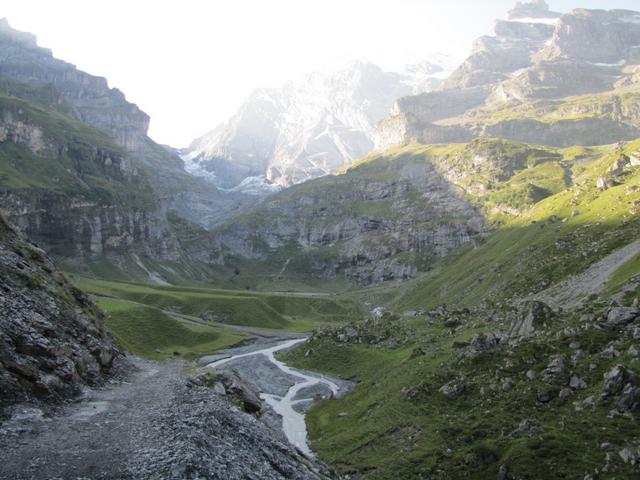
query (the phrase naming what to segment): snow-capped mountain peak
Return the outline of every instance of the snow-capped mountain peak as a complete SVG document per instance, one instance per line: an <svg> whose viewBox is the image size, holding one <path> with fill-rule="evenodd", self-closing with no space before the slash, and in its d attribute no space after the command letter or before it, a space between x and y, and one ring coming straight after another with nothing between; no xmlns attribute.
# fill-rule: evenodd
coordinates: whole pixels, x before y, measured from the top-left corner
<svg viewBox="0 0 640 480"><path fill-rule="evenodd" d="M187 171L210 180L219 187L259 194L330 173L370 152L373 148L375 125L386 116L395 100L403 96L426 92L439 87L455 66L450 57L435 53L424 62L407 66L405 72L387 72L375 64L359 60L350 61L344 68L329 72L313 72L296 81L289 81L279 89L256 89L247 99L233 117L199 139L194 140L183 157Z"/></svg>

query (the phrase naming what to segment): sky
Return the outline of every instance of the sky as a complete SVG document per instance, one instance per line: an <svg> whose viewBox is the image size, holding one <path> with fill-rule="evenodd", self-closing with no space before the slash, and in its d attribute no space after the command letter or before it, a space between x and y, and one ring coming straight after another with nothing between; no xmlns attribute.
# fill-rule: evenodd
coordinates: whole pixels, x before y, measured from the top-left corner
<svg viewBox="0 0 640 480"><path fill-rule="evenodd" d="M306 72L336 68L353 59L372 61L389 70L397 70L410 63L417 63L431 52L441 52L463 60L477 36L490 33L495 18L505 18L514 0L181 0L1 0L0 18L6 17L14 28L36 34L40 46L52 49L55 56L65 60L92 74L107 77L110 85L123 91L128 98L151 116L150 137L161 143L182 148L232 115L251 91L259 87L277 87L288 80L302 77ZM563 12L579 7L640 9L640 0L547 0L552 9Z"/></svg>

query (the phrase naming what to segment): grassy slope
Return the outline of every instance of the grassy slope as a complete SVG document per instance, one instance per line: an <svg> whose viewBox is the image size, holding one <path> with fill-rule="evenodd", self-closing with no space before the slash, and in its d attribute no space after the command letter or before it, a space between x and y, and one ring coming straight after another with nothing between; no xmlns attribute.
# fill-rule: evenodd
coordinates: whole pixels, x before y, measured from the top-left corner
<svg viewBox="0 0 640 480"><path fill-rule="evenodd" d="M182 287L154 287L136 284L111 282L92 279L76 279L77 286L94 295L132 301L158 309L167 309L187 315L208 319L227 324L291 331L307 331L315 327L362 318L362 312L359 306L351 300L331 297L303 296L229 290Z"/></svg>
<svg viewBox="0 0 640 480"><path fill-rule="evenodd" d="M460 119L454 119L447 123L467 122L477 124L489 125L508 120L534 120L542 123L551 124L561 121L577 121L596 118L614 118L612 105L617 103L619 107L619 116L636 121L638 100L640 99L640 90L634 87L607 92L569 97L559 100L537 100L515 104L506 109L503 105L493 108L485 107L470 111Z"/></svg>
<svg viewBox="0 0 640 480"><path fill-rule="evenodd" d="M495 478L500 464L505 464L514 478L580 478L605 464L600 442L610 441L616 452L637 436L637 422L608 416L611 407L603 404L584 414L576 414L572 402L601 393L603 373L619 363L638 367L638 361L625 352L634 342L615 331L600 331L580 320L580 313L568 312L540 338L470 361L455 346L467 341L475 332L507 328L494 317L506 300L545 288L549 284L581 270L616 248L638 238L640 223L635 212L640 199L640 169L627 168L617 185L603 192L596 188L596 178L606 174L619 152L562 150L563 162L569 163L573 185L568 188L554 188L555 192L522 211L518 218L494 214L497 230L477 247L467 246L442 261L422 279L407 284L402 295L382 291L373 293L373 298L386 299L393 310L428 309L444 303L458 307L471 307L470 313L457 314L458 323L426 322L423 317L395 321L412 331L395 345L356 345L337 342L334 332L315 336L311 343L314 354L306 358L301 350L291 352L286 358L296 365L359 380L357 389L342 400L322 403L311 410L308 421L314 448L322 458L348 472L366 472L368 478ZM539 379L551 355L562 354L571 358L570 342L578 341L588 358L570 369L587 381L587 390L579 390L569 402L556 398L547 404L535 400L538 392L550 387ZM639 270L637 258L625 265L611 280L610 295ZM448 399L437 390L452 379L466 384L465 394L457 399ZM509 435L523 419L532 418L543 428L540 432ZM633 478L633 467L617 461L613 469L617 478ZM611 341L622 355L616 359L598 355ZM514 384L512 391L502 392L502 384L509 378ZM570 338L564 333L567 326L575 326L578 333ZM532 370L539 376L533 381L526 380L525 371ZM627 154L640 148L640 141L626 146ZM425 356L411 357L416 346L427 352ZM389 325L391 336L396 327Z"/></svg>
<svg viewBox="0 0 640 480"><path fill-rule="evenodd" d="M87 200L102 204L122 204L132 207L148 208L154 205L153 193L144 175L126 177L113 165L108 166L96 155L99 148L103 155L115 158L125 158L125 152L99 130L83 124L56 111L49 110L17 98L4 95L0 91L0 110L10 113L17 120L40 129L45 144L52 142L56 147L64 145L63 153L44 150L42 154L36 154L24 145L7 142L0 142L0 189L24 195L35 195L56 194L68 196L79 195Z"/></svg>
<svg viewBox="0 0 640 480"><path fill-rule="evenodd" d="M99 300L98 305L107 315L106 325L121 348L131 353L151 359L158 360L179 356L184 359L193 360L239 342L245 337L228 331L224 329L206 325L192 325L175 320L160 310L152 307L115 300Z"/></svg>
<svg viewBox="0 0 640 480"><path fill-rule="evenodd" d="M415 180L415 172L427 171L432 164L440 174L459 173L458 184L468 199L489 211L496 209L526 210L540 200L567 188L569 163L577 168L601 156L601 149L561 149L510 142L493 138L482 138L467 144L439 145L408 144L370 155L345 168L336 174L295 186L271 197L253 209L228 221L217 230L224 235L226 229L254 232L268 231L276 218L286 224L303 226L308 217L331 233L337 222L352 219L356 225L364 219L392 224L399 218L414 226L415 232L428 234L434 223L455 225L468 219L442 216L425 222L431 211L436 211L442 206L429 204L420 182ZM264 256L264 260L226 257L227 264L237 266L239 273L233 281L254 289L274 283L289 289L292 285L312 284L314 288L341 291L349 287L347 278L325 279L327 260L334 261L344 252L349 252L353 242L345 240L303 248L295 240L273 249L257 235L251 239L253 248ZM417 252L402 252L393 257L396 262L425 271L432 266L433 260L430 255ZM375 246L397 244L397 238L384 230L362 235L362 242L370 241ZM389 198L371 199L372 194L389 185L401 185ZM486 163L477 163L477 157L493 159ZM310 276L308 272L315 272L317 277Z"/></svg>

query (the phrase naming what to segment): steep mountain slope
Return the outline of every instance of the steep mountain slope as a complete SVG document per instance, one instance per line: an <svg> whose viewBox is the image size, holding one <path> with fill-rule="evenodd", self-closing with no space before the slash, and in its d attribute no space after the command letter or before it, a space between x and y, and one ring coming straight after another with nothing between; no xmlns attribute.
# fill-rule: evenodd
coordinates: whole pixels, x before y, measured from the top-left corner
<svg viewBox="0 0 640 480"><path fill-rule="evenodd" d="M361 292L362 299L377 307L369 318L316 333L306 347L290 353L286 360L299 366L358 380L358 388L344 399L319 405L311 410L308 421L315 451L344 473L369 478L636 478L639 472L640 444L636 418L640 405L640 384L637 342L640 337L639 281L640 187L639 140L620 147L565 150L563 163L571 172L572 183L541 199L534 196L517 216L492 213L496 230L478 245L466 245L436 262L428 274L399 288ZM572 302L551 302L568 296Z"/></svg>
<svg viewBox="0 0 640 480"><path fill-rule="evenodd" d="M183 157L189 171L208 178L221 187L256 193L271 191L330 173L371 152L374 127L387 113L393 102L399 97L433 89L448 75L448 59L441 55L420 64L407 67L407 72L402 74L386 72L375 65L356 61L341 70L328 73L313 73L298 81L293 81L278 89L261 89L254 91L232 118L209 133L193 142Z"/></svg>
<svg viewBox="0 0 640 480"><path fill-rule="evenodd" d="M207 227L218 223L248 203L244 196L219 191L209 184L184 172L183 163L176 154L156 144L146 136L148 117L116 90L109 88L105 79L89 75L52 56L51 52L37 46L35 36L12 30L4 19L0 24L0 195L2 206L9 218L32 238L56 256L70 261L74 269L101 263L103 275L125 270L135 278L202 278L203 269L188 262L185 225L193 222ZM179 271L149 272L143 263L148 260L173 262Z"/></svg>
<svg viewBox="0 0 640 480"><path fill-rule="evenodd" d="M77 394L84 385L97 385L107 377L115 359L120 354L104 330L101 312L85 295L70 284L56 268L43 251L24 239L0 215L0 392L0 417L4 417L8 412L6 408L17 402L36 399L57 400Z"/></svg>
<svg viewBox="0 0 640 480"><path fill-rule="evenodd" d="M426 143L465 141L479 135L499 136L513 140L558 146L581 145L599 145L637 138L640 132L635 107L627 108L629 96L634 96L638 88L636 67L640 42L640 17L633 11L596 11L579 9L560 17L549 10L543 1L524 5L511 12L509 20L496 22L495 36L479 38L472 54L448 80L443 91L400 99L395 105L390 116L379 125L376 146L382 148L411 139Z"/></svg>

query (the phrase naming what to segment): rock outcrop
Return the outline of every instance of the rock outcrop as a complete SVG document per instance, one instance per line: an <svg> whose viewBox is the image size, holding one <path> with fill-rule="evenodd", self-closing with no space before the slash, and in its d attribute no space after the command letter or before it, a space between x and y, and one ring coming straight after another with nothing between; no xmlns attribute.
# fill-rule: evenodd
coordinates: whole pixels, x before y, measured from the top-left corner
<svg viewBox="0 0 640 480"><path fill-rule="evenodd" d="M109 88L106 79L90 75L61 60L54 58L49 50L39 47L34 36L10 28L5 19L0 24L0 200L2 209L12 223L52 254L83 270L89 262L107 260L117 272L138 268L134 259L147 257L155 261L188 263L187 249L206 250L206 241L193 240L197 224L207 229L248 205L249 199L241 194L220 191L208 183L185 172L183 162L175 152L157 144L147 137L148 116L127 100L119 90Z"/></svg>
<svg viewBox="0 0 640 480"><path fill-rule="evenodd" d="M442 90L399 99L387 118L378 125L376 148L383 149L412 139L424 143L464 142L478 136L496 136L511 140L554 146L599 145L640 137L640 117L631 96L635 96L638 86L637 64L640 60L640 16L637 12L618 10L607 11L578 9L564 15L550 11L545 2L520 2L510 13L507 21L497 20L493 35L482 37L476 41L472 53L446 81Z"/></svg>
<svg viewBox="0 0 640 480"><path fill-rule="evenodd" d="M28 33L20 32L11 28L6 19L0 19L0 78L5 82L14 82L20 84L39 84L53 89L65 103L64 107L75 119L93 126L105 132L124 148L134 150L140 146L146 135L150 118L135 105L128 102L121 91L109 87L106 78L91 75L79 70L73 65L53 57L50 50L38 47L36 37ZM19 85L14 85L13 90L20 90ZM19 96L24 95L24 89Z"/></svg>
<svg viewBox="0 0 640 480"><path fill-rule="evenodd" d="M464 196L463 192L442 174L436 162L428 155L417 154L409 148L393 156L380 155L345 173L308 182L272 196L254 209L213 231L213 239L217 244L216 253L221 262L233 263L234 259L240 257L263 264L274 273L293 275L303 272L324 279L344 278L365 285L412 277L420 270L427 268L434 260L471 241L485 230L481 214Z"/></svg>
<svg viewBox="0 0 640 480"><path fill-rule="evenodd" d="M78 394L83 386L100 384L109 374L115 360L120 354L105 331L102 322L102 313L85 295L70 284L49 259L43 251L23 238L0 215L0 393L0 415L6 414L4 410L16 402L41 399L56 401Z"/></svg>

